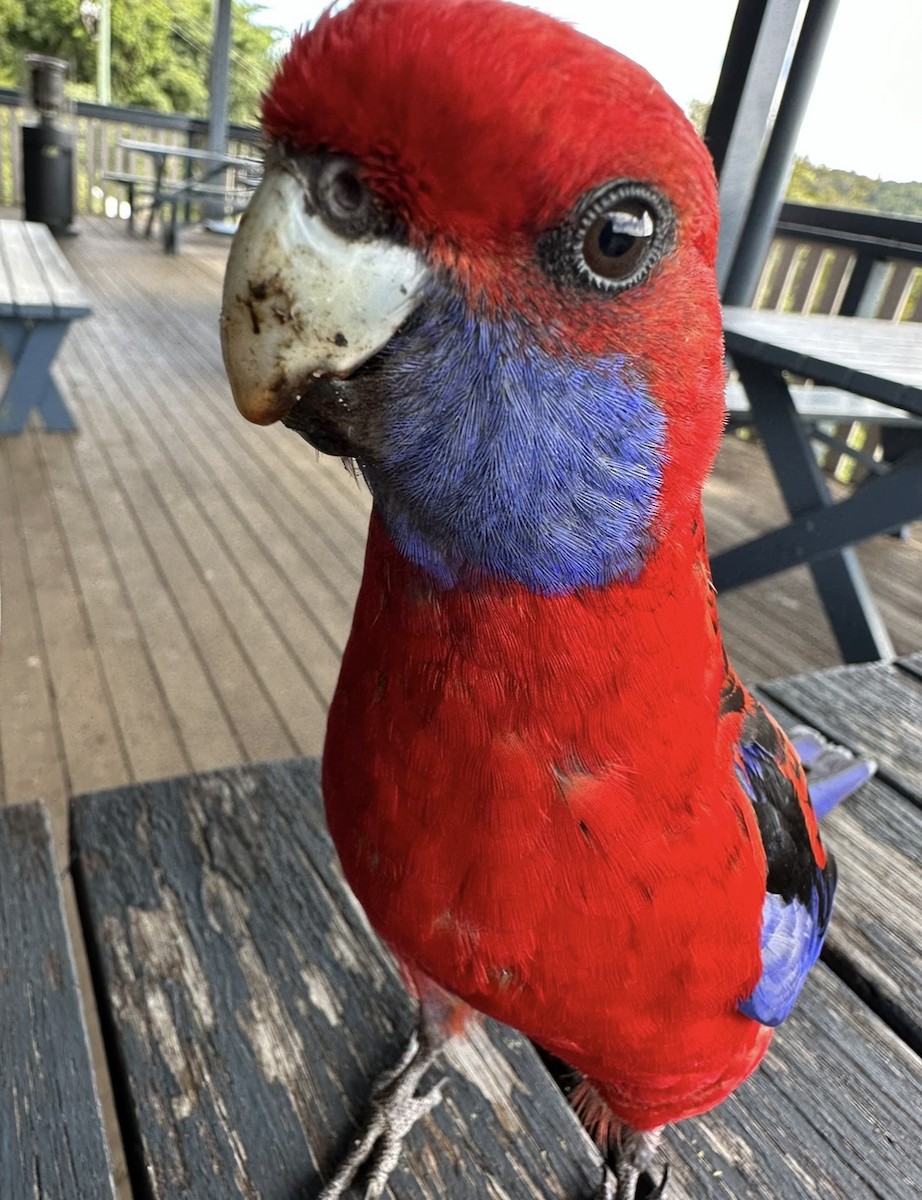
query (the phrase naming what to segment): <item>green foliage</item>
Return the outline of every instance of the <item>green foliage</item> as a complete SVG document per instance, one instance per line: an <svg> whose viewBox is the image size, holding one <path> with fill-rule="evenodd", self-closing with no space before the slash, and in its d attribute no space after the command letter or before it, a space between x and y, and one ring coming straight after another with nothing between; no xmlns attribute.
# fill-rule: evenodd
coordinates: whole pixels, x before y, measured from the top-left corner
<svg viewBox="0 0 922 1200"><path fill-rule="evenodd" d="M111 0L111 87L112 103L199 115L207 113L210 53L213 37L212 0ZM0 86L17 87L22 83L22 56L31 52L63 58L71 64L75 93L84 99L95 98L97 61L96 28L91 15L82 20L80 0L0 0ZM230 119L253 123L258 115L259 99L274 66L273 50L281 31L252 22L261 6L249 0L233 0Z"/></svg>
<svg viewBox="0 0 922 1200"><path fill-rule="evenodd" d="M687 115L689 119L699 135L703 137L710 113L711 105L707 103L693 98L688 109Z"/></svg>
<svg viewBox="0 0 922 1200"><path fill-rule="evenodd" d="M848 171L833 169L812 163L807 157L796 157L787 195L789 200L801 203L832 207L857 209L917 217L922 215L922 182L903 182L876 180Z"/></svg>
<svg viewBox="0 0 922 1200"><path fill-rule="evenodd" d="M922 182L903 182L876 180L853 172L815 164L807 157L798 155L795 159L786 197L789 201L826 207L866 210L884 214L892 214L916 217L922 216ZM703 135L710 112L711 104L692 99L687 115L699 133Z"/></svg>

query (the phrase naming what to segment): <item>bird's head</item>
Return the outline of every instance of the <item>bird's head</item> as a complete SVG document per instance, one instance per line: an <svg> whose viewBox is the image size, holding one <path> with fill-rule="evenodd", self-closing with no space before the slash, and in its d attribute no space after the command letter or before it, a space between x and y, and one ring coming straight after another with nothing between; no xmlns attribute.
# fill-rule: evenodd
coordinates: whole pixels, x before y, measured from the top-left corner
<svg viewBox="0 0 922 1200"><path fill-rule="evenodd" d="M237 405L255 423L285 422L324 452L357 458L397 547L446 582L480 572L550 591L636 577L654 547L696 508L723 422L721 326L714 276L717 218L713 172L706 150L678 108L643 68L550 17L502 0L356 0L296 37L265 98L263 120L270 143L264 178L235 236L226 275L222 327L225 360Z"/></svg>

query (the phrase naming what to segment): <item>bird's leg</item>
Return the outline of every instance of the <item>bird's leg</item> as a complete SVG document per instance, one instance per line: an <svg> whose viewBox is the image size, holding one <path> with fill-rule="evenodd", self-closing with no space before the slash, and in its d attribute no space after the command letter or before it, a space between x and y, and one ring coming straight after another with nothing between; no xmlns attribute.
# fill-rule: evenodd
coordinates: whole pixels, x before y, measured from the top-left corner
<svg viewBox="0 0 922 1200"><path fill-rule="evenodd" d="M622 1125L619 1138L619 1147L613 1175L606 1165L602 1182L594 1200L660 1200L664 1197L668 1174L668 1165L659 1183L648 1186L651 1178L647 1173L660 1143L662 1128L639 1132Z"/></svg>
<svg viewBox="0 0 922 1200"><path fill-rule="evenodd" d="M619 1119L593 1081L577 1074L575 1082L572 1077L563 1086L577 1115L593 1138L607 1160L601 1184L593 1200L660 1200L664 1196L668 1175L668 1166L659 1183L653 1183L648 1172L660 1144L663 1127L642 1131L637 1131ZM563 1067L566 1075L566 1065L558 1062L558 1068ZM614 1165L609 1169L613 1157Z"/></svg>
<svg viewBox="0 0 922 1200"><path fill-rule="evenodd" d="M370 1161L371 1165L365 1192L366 1200L380 1196L398 1160L403 1140L418 1119L426 1115L441 1101L444 1078L420 1096L415 1091L423 1077L436 1058L449 1035L438 1018L429 1008L423 996L418 1025L397 1065L379 1077L372 1089L371 1110L364 1129L332 1178L319 1194L318 1200L338 1200L346 1193L359 1170Z"/></svg>

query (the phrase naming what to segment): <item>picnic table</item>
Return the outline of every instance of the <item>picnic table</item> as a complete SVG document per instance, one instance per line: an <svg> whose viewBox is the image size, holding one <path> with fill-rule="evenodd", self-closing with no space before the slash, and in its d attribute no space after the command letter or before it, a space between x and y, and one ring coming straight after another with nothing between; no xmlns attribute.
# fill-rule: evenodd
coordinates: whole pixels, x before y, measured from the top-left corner
<svg viewBox="0 0 922 1200"><path fill-rule="evenodd" d="M44 223L0 219L0 342L10 362L10 371L0 403L0 435L22 433L33 409L39 413L47 430L74 431L76 427L51 373L52 364L72 320L90 315L91 309L81 283Z"/></svg>
<svg viewBox="0 0 922 1200"><path fill-rule="evenodd" d="M840 417L881 422L888 409L895 424L918 424L922 417L922 332L917 325L860 318L779 313L728 307L724 310L725 341L791 518L788 524L716 556L711 566L718 591L726 591L796 565L808 564L845 661L857 662L893 658L893 647L852 546L865 538L897 528L922 516L922 447L904 455L843 500L835 503L810 446L811 431L803 419L810 413L809 390L792 385L792 375L819 384L819 415L830 411L829 388L836 391Z"/></svg>
<svg viewBox="0 0 922 1200"><path fill-rule="evenodd" d="M134 211L139 197L147 201L148 216L144 236L151 236L155 216L159 213L162 218L164 249L171 254L179 250L180 209L184 207L188 218L188 205L193 201L216 201L238 213L246 206L252 193L249 184L228 186L223 181L229 171L242 172L249 181L259 166L258 160L186 146L173 146L130 139L120 139L117 145L130 153L143 155L151 160L153 174L144 177L128 172L109 172L103 177L127 187L130 210L129 228L133 228ZM181 160L184 178L177 180L168 177L167 169L170 159Z"/></svg>
<svg viewBox="0 0 922 1200"><path fill-rule="evenodd" d="M395 969L341 879L321 813L316 759L301 759L200 774L80 796L72 802L72 870L135 1195L162 1200L311 1200L354 1134L373 1076L394 1062L414 1022ZM755 1077L716 1111L673 1128L667 1136L671 1200L806 1200L827 1198L908 1200L922 1194L922 809L922 654L895 664L848 666L767 685L763 693L785 724L803 721L880 763L878 776L827 821L827 840L840 864L840 889L827 952ZM5 1200L102 1200L113 1192L46 822L39 804L0 809L0 1196ZM449 1081L445 1101L412 1132L387 1194L400 1198L588 1200L600 1179L599 1158L532 1048L521 1035L488 1021L448 1046L442 1067Z"/></svg>

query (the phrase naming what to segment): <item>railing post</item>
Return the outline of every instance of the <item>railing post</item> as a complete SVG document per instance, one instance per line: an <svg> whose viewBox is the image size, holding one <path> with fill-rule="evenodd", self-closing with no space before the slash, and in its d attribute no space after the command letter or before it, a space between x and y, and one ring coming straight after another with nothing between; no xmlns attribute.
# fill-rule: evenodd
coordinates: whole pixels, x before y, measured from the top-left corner
<svg viewBox="0 0 922 1200"><path fill-rule="evenodd" d="M721 292L724 303L743 306L751 304L779 217L791 171L795 144L839 0L810 0L798 39L776 118L737 243L733 248L727 247Z"/></svg>

